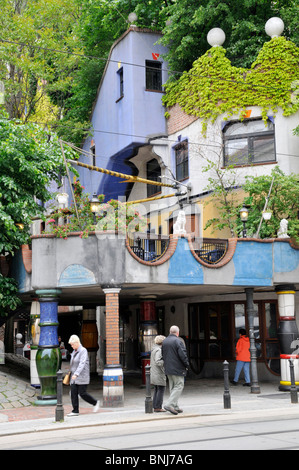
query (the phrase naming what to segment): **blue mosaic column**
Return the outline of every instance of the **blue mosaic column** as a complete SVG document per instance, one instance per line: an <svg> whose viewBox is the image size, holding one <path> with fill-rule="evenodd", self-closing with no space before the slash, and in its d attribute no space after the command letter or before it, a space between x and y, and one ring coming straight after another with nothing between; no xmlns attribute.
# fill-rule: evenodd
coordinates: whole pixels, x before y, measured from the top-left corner
<svg viewBox="0 0 299 470"><path fill-rule="evenodd" d="M36 290L40 305L40 337L36 359L36 365L41 387L41 394L35 403L37 405L57 405L57 372L61 365L61 353L58 340L58 298L61 291L56 289Z"/></svg>

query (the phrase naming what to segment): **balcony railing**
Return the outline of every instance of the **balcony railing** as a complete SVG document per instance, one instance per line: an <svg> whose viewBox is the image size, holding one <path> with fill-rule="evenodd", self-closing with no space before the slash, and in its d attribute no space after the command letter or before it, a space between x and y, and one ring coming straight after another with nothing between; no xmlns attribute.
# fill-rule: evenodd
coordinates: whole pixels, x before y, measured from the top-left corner
<svg viewBox="0 0 299 470"><path fill-rule="evenodd" d="M223 258L227 252L228 244L228 239L200 238L194 238L192 241L194 250L198 257L205 262L212 265L219 263Z"/></svg>
<svg viewBox="0 0 299 470"><path fill-rule="evenodd" d="M132 237L128 237L129 246L137 257L138 256L141 260L152 262L156 261L162 257L167 250L169 243L169 237L165 235L159 235L152 233L146 233L136 232L132 234Z"/></svg>
<svg viewBox="0 0 299 470"><path fill-rule="evenodd" d="M147 233L135 232L128 239L129 245L133 252L137 256L142 260L152 262L159 260L167 250L169 243L169 237L166 235L159 235L152 233ZM198 257L207 264L214 265L220 262L226 254L228 247L228 239L199 238L195 237L192 241L193 248Z"/></svg>

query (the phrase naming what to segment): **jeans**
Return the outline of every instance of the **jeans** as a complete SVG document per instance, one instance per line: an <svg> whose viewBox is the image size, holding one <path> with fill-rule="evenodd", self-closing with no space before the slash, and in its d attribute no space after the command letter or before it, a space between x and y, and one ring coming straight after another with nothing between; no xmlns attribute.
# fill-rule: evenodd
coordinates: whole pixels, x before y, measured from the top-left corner
<svg viewBox="0 0 299 470"><path fill-rule="evenodd" d="M153 403L153 408L156 409L160 409L162 408L165 386L156 385L154 386Z"/></svg>
<svg viewBox="0 0 299 470"><path fill-rule="evenodd" d="M250 383L250 362L237 361L236 366L234 380L236 382L238 382L239 377L242 370L243 369L244 369L245 381L246 383Z"/></svg>
<svg viewBox="0 0 299 470"><path fill-rule="evenodd" d="M165 406L172 407L175 409L179 409L178 401L183 391L184 387L185 380L184 376L168 375L169 387L170 396L169 397Z"/></svg>
<svg viewBox="0 0 299 470"><path fill-rule="evenodd" d="M87 393L87 385L80 385L72 383L71 386L71 398L73 409L72 411L75 413L79 413L79 395L84 400L90 404L94 406L96 405L97 401L97 400Z"/></svg>

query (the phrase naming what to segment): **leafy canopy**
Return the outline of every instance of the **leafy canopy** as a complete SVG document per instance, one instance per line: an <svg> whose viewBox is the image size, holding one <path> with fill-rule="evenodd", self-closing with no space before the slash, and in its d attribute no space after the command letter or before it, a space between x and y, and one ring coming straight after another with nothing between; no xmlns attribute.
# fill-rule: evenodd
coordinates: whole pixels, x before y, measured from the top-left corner
<svg viewBox="0 0 299 470"><path fill-rule="evenodd" d="M30 123L24 124L18 121L9 120L4 116L0 116L0 255L5 256L12 255L23 244L28 243L30 233L29 230L33 217L43 217L44 209L43 204L50 200L52 196L50 184L59 183L61 175L65 174L65 168L63 158L57 136L49 134L35 124ZM4 278L0 273L0 314L7 312L7 308L15 308L18 303L17 296L17 286L11 278ZM68 156L73 158L70 152ZM23 228L18 224L23 224Z"/></svg>

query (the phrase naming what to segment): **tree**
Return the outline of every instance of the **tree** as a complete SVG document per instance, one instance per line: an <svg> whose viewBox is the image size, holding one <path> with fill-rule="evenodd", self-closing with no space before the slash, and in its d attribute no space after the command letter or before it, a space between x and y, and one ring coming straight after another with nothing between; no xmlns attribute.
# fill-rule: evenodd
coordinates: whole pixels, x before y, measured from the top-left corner
<svg viewBox="0 0 299 470"><path fill-rule="evenodd" d="M254 237L258 229L267 196L268 196L273 178L274 180L267 208L272 211L271 219L262 223L259 234L259 238L276 238L278 230L280 226L280 221L284 218L288 220L288 235L299 243L299 225L298 214L299 184L298 175L293 174L289 175L285 175L278 166L272 171L271 175L255 177L246 175L244 184L238 183L234 167L220 168L213 162L205 167L205 171L214 171L213 176L210 176L208 189L212 190L212 196L219 212L219 217L208 220L205 228L212 226L216 230L221 230L226 227L230 229L232 236L238 236L242 231L242 223L239 217L239 211L243 204L249 208L248 220L246 223L248 237ZM241 188L244 192L245 196L241 202L239 193Z"/></svg>
<svg viewBox="0 0 299 470"><path fill-rule="evenodd" d="M248 67L255 59L261 47L269 38L265 32L265 22L273 16L279 16L285 23L284 35L295 43L299 44L299 34L297 26L298 10L297 0L279 0L275 2L268 0L227 0L223 1L213 0L181 0L173 3L167 10L168 21L163 33L162 43L169 48L167 59L171 71L181 73L191 68L194 60L204 54L210 47L207 41L207 35L210 29L218 27L224 30L226 37L224 46L227 51L227 57L231 60L233 65L239 67ZM179 74L173 73L176 78Z"/></svg>
<svg viewBox="0 0 299 470"><path fill-rule="evenodd" d="M285 175L278 166L267 176L254 177L250 176L246 177L246 182L243 188L248 195L244 200L244 204L250 206L248 220L246 224L248 233L252 234L256 233L261 216L264 207L265 201L269 191L272 179L274 180L267 209L272 210L272 216L270 220L262 223L260 233L260 238L276 238L278 230L280 226L280 221L284 218L288 220L288 235L299 243L299 228L298 211L299 189L299 182L298 175L293 174Z"/></svg>
<svg viewBox="0 0 299 470"><path fill-rule="evenodd" d="M43 204L50 200L52 195L49 189L51 182L59 183L61 175L65 174L65 168L58 140L55 135L50 135L34 123L23 124L19 121L12 121L1 115L0 120L0 256L13 256L22 244L27 244L29 240L29 230L33 217L39 216L43 218L44 210ZM0 316L7 315L9 309L14 310L20 302L17 296L17 286L14 280L0 274ZM73 157L69 152L69 156Z"/></svg>
<svg viewBox="0 0 299 470"><path fill-rule="evenodd" d="M80 52L74 30L79 14L78 6L75 1L63 0L2 0L0 21L1 35L0 62L0 79L5 85L5 106L10 118L17 118L25 122L34 116L35 119L45 118L37 113L37 107L41 100L50 93L55 94L57 107L56 115L51 116L50 122L59 120L64 107L64 102L72 80L72 74L77 66L79 59L74 53Z"/></svg>

